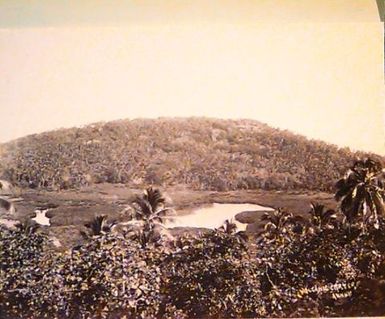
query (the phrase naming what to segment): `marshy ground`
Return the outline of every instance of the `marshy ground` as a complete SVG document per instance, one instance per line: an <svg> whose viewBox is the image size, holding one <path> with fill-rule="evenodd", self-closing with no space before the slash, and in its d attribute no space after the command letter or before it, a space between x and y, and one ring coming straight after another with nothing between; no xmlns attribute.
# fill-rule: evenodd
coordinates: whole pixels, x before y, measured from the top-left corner
<svg viewBox="0 0 385 319"><path fill-rule="evenodd" d="M123 211L142 190L129 188L121 184L98 184L82 188L78 190L65 190L58 192L39 190L23 190L18 192L19 199L15 204L17 211L14 217L17 219L34 218L36 209L49 209L47 215L50 219L49 231L65 244L76 241L79 236L79 229L94 217L102 214L106 215L111 219L124 220ZM275 208L282 207L291 212L302 215L308 213L311 201L321 203L330 208L335 208L336 204L332 194L317 192L293 192L252 190L222 192L212 191L195 191L179 187L162 189L171 206L176 210L177 214L188 214L198 207L214 203L227 203L240 204L244 203L257 204L262 206ZM258 224L260 215L242 216L249 225L248 232L254 232ZM195 230L186 228L185 231L193 231ZM179 228L178 233L182 232Z"/></svg>

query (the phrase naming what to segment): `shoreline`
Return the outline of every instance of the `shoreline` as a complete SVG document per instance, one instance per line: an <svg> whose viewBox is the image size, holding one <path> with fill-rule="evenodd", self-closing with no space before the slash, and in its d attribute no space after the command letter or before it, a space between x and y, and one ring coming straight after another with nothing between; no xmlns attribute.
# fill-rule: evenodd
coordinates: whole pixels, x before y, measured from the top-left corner
<svg viewBox="0 0 385 319"><path fill-rule="evenodd" d="M142 190L129 188L111 184L99 184L76 190L67 190L58 192L37 190L22 190L18 197L23 197L22 201L15 202L16 212L10 217L14 220L22 220L28 218L32 218L36 216L34 212L37 208L41 209L48 208L47 217L49 217L51 226L48 227L48 232L57 236L65 245L77 240L77 235L84 224L96 216L104 214L111 220L124 221L124 210ZM330 208L336 209L336 205L332 194L317 192L290 192L251 190L220 192L210 191L196 191L178 188L171 188L167 189L159 188L170 201L169 205L176 210L177 215L182 216L188 215L198 208L209 207L214 203L225 204L253 204L273 208L284 207L295 214L304 215L309 211L311 202L318 202ZM256 220L251 220L251 224L256 224ZM4 214L0 218L6 218Z"/></svg>

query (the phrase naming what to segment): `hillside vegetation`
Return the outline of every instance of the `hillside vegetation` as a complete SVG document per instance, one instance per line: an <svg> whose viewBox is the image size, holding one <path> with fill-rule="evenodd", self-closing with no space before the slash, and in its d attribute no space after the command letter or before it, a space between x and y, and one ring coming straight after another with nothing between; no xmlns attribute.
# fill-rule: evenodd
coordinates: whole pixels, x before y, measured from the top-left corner
<svg viewBox="0 0 385 319"><path fill-rule="evenodd" d="M245 120L226 120L199 118L190 118L178 119L163 118L151 119L122 120L105 123L98 123L79 128L63 129L29 136L1 145L1 176L21 187L43 188L57 190L104 182L115 183L125 183L132 187L139 187L145 184L150 184L166 186L183 185L195 190L234 190L238 189L313 190L331 191L336 180L343 173L347 163L369 154L351 152L348 148L341 148L319 141L309 140L302 136L270 127L257 121ZM370 153L371 158L383 159Z"/></svg>
<svg viewBox="0 0 385 319"><path fill-rule="evenodd" d="M217 228L191 234L171 235L165 223L175 212L159 189L149 187L134 198L125 211L121 223L111 219L106 215L99 215L85 223L80 232L82 240L66 247L55 244L50 234L51 228L25 222L0 227L0 317L4 319L24 318L28 319L45 318L63 319L172 318L184 319L191 318L316 318L385 316L385 174L382 164L368 158L354 163L336 184L335 200L339 203L336 211L314 202L305 217L281 208L261 215L258 232L253 235L237 230L237 225L228 220Z"/></svg>

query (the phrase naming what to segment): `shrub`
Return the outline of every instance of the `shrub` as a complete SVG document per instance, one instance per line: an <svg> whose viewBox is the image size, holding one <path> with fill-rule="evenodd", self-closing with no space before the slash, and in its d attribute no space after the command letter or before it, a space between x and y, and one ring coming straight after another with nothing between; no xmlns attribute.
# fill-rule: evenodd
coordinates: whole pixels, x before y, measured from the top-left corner
<svg viewBox="0 0 385 319"><path fill-rule="evenodd" d="M30 225L19 225L17 229L8 229L0 226L0 318L6 318L27 317L31 316L33 303L36 295L40 289L39 282L45 275L45 269L41 269L41 261L43 257L48 243L47 236Z"/></svg>
<svg viewBox="0 0 385 319"><path fill-rule="evenodd" d="M166 280L163 292L167 299L168 306L183 312L188 318L215 317L259 317L265 315L264 308L260 301L259 283L257 277L257 271L248 255L247 248L242 238L238 235L229 234L223 231L215 230L198 238L192 239L180 239L179 248L168 256L164 267Z"/></svg>
<svg viewBox="0 0 385 319"><path fill-rule="evenodd" d="M137 243L132 241L128 242L122 237L108 234L93 239L85 245L73 250L65 256L63 260L64 264L60 263L53 271L53 276L64 278L62 290L64 295L59 297L67 301L64 308L59 310L59 314L71 318L115 318L124 314L130 318L147 318L156 317L159 311L161 302L160 287L161 273L160 264L162 253L150 248L144 249Z"/></svg>
<svg viewBox="0 0 385 319"><path fill-rule="evenodd" d="M268 312L274 316L294 317L313 316L333 316L382 315L384 311L383 307L384 295L378 294L374 296L375 289L368 289L368 285L377 288L378 292L383 285L384 245L385 229L382 221L380 229L372 228L366 232L349 228L343 224L334 222L334 228L318 228L312 225L301 234L289 231L292 223L286 222L286 230L277 235L274 240L265 235L259 243L257 254L258 267L261 272L261 289Z"/></svg>

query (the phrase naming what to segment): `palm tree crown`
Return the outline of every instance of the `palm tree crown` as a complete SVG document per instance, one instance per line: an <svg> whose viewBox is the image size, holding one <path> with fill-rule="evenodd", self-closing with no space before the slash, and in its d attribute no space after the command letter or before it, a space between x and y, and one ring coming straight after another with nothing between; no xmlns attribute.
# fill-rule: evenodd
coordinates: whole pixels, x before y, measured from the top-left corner
<svg viewBox="0 0 385 319"><path fill-rule="evenodd" d="M311 209L309 212L311 225L316 227L320 229L324 228L329 229L333 228L337 217L337 215L335 211L331 209L327 209L324 205L316 203L311 203Z"/></svg>
<svg viewBox="0 0 385 319"><path fill-rule="evenodd" d="M217 230L220 232L238 239L244 242L248 241L248 236L246 232L244 231L237 231L237 226L234 221L230 220L227 219Z"/></svg>
<svg viewBox="0 0 385 319"><path fill-rule="evenodd" d="M384 182L384 171L380 162L370 159L356 161L354 164L348 171L343 178L339 180L336 184L337 191L334 198L338 201L341 201L340 206L341 210L344 214L347 222L351 224L356 221L360 221L365 225L371 221L375 227L378 227L378 215L385 215L384 204L385 197Z"/></svg>
<svg viewBox="0 0 385 319"><path fill-rule="evenodd" d="M237 228L236 224L232 221L229 221L228 219L226 220L225 220L224 224L218 228L218 230L225 233L225 234L232 235L236 233L237 232Z"/></svg>
<svg viewBox="0 0 385 319"><path fill-rule="evenodd" d="M127 235L132 238L139 240L139 241L144 248L149 242L156 243L163 237L171 237L167 230L165 229L164 225L165 221L170 219L170 215L174 215L175 211L171 208L165 206L166 200L160 191L160 190L149 187L144 192L143 196L137 196L133 203L133 208L132 219L134 219L132 226L136 225L140 227Z"/></svg>
<svg viewBox="0 0 385 319"><path fill-rule="evenodd" d="M292 214L281 208L279 208L272 212L267 212L261 216L261 223L260 227L264 229L257 235L268 240L278 240L280 237L288 232L289 228L292 224L293 218L293 214Z"/></svg>
<svg viewBox="0 0 385 319"><path fill-rule="evenodd" d="M25 234L25 235L29 236L36 233L40 228L40 227L36 222L32 222L28 220L25 220L25 221L18 223L15 226L17 230L21 233Z"/></svg>
<svg viewBox="0 0 385 319"><path fill-rule="evenodd" d="M109 222L106 215L95 216L94 218L91 222L87 223L84 225L88 230L87 232L81 231L81 235L85 238L89 238L95 236L99 236L111 232L113 227L116 225L116 221L110 222Z"/></svg>
<svg viewBox="0 0 385 319"><path fill-rule="evenodd" d="M140 220L146 223L153 224L164 224L166 220L168 215L174 210L165 206L166 199L158 189L154 189L151 187L147 188L142 196L137 196L133 203L134 208L134 212L133 219Z"/></svg>

